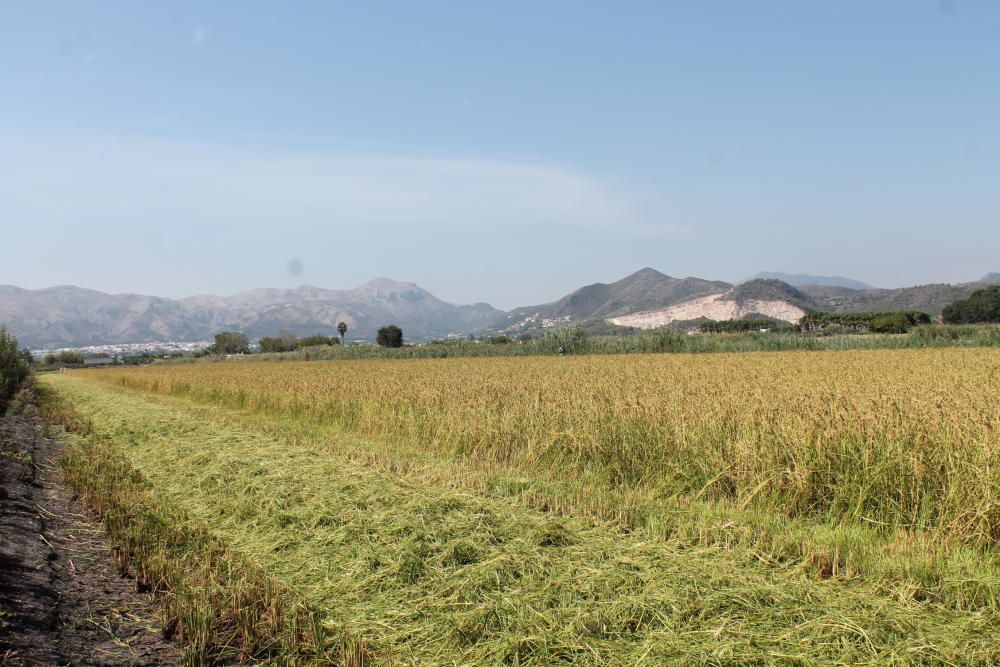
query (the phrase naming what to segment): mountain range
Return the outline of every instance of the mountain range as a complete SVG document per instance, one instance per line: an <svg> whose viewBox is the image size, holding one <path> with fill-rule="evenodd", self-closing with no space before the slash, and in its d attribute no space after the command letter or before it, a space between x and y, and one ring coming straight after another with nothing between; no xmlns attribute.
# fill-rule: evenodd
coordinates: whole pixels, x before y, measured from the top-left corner
<svg viewBox="0 0 1000 667"><path fill-rule="evenodd" d="M340 320L349 324L348 339L372 340L379 326L393 322L403 329L408 340L419 341L457 335L520 334L547 330L570 323L580 323L595 331L614 331L621 327L648 328L671 323L761 315L793 322L809 311L920 310L937 317L945 306L990 283L1000 282L1000 274L991 273L974 283L926 285L896 289L858 288L849 285L864 284L847 278L765 273L738 285L693 277L676 278L647 267L618 281L586 285L553 302L503 312L487 304L452 305L415 284L380 278L349 290L331 290L308 286L291 289L256 289L228 297L201 296L173 299L133 294L110 294L68 285L34 290L0 285L0 322L25 345L34 349L121 343L210 340L220 330L241 330L252 339L288 331L299 335L332 334Z"/></svg>
<svg viewBox="0 0 1000 667"><path fill-rule="evenodd" d="M760 272L747 280L762 279L776 279L793 286L806 285L814 285L840 287L860 290L875 289L872 285L856 280L840 276L827 276L807 274L791 274L779 272Z"/></svg>
<svg viewBox="0 0 1000 667"><path fill-rule="evenodd" d="M611 284L597 283L583 287L552 303L514 309L497 321L489 332L517 335L550 329L571 322L579 322L594 332L613 331L620 327L651 328L670 323L686 323L706 319L716 320L760 316L793 322L809 311L867 311L920 310L937 317L945 306L972 293L999 277L991 272L976 282L952 285L934 284L894 289L852 288L847 285L864 283L841 277L765 273L737 285L691 277L675 278L650 268L645 268ZM784 276L797 284L770 277L775 275ZM798 282L809 278L811 283Z"/></svg>
<svg viewBox="0 0 1000 667"><path fill-rule="evenodd" d="M415 284L380 278L350 290L329 290L306 286L290 289L255 289L229 297L195 296L177 300L133 294L110 294L68 285L30 291L12 286L0 286L0 321L25 345L33 349L131 342L210 340L220 330L237 330L246 333L251 339L290 331L298 335L333 334L339 321L348 323L350 339L373 339L378 328L393 321L403 327L407 337L420 341L483 328L503 313L486 304L458 306L444 302Z"/></svg>

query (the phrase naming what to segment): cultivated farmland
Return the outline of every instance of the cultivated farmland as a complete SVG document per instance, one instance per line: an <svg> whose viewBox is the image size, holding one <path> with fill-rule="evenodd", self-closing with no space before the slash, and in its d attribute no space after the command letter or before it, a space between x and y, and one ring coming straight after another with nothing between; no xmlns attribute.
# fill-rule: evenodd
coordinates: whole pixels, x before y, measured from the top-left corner
<svg viewBox="0 0 1000 667"><path fill-rule="evenodd" d="M50 413L77 435L66 464L75 485L100 509L139 579L162 594L168 619L184 636L190 661L262 659L342 663L449 664L879 663L992 664L1000 659L1000 353L986 348L965 349L312 362L207 363L79 372L45 377Z"/></svg>

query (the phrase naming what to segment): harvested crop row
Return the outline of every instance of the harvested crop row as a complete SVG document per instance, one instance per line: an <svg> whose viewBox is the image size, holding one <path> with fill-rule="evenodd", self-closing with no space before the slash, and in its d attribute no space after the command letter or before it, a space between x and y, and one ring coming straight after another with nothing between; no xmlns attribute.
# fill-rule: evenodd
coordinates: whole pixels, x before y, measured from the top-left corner
<svg viewBox="0 0 1000 667"><path fill-rule="evenodd" d="M960 613L927 603L888 600L859 585L838 581L818 582L746 563L735 554L710 550L678 549L668 542L617 533L602 526L395 475L350 461L313 442L263 432L225 416L211 418L218 408L198 407L174 398L145 396L74 377L52 376L45 380L91 434L77 452L84 457L95 442L114 449L136 470L148 495L179 510L188 530L200 530L252 563L320 617L332 643L347 635L363 641L372 660L407 664L532 663L616 664L769 660L986 663L1000 659L1000 648L989 633L999 619L994 612Z"/></svg>

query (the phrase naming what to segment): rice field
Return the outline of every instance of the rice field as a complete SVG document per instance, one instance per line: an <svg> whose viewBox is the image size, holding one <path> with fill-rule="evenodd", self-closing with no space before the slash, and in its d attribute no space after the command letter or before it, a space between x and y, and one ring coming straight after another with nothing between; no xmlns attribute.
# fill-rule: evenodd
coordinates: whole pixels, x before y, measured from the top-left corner
<svg viewBox="0 0 1000 667"><path fill-rule="evenodd" d="M66 468L75 484L104 514L127 562L165 601L165 615L181 629L192 665L212 660L358 664L995 664L1000 659L1000 353L992 348L665 355L213 363L93 370L44 377L49 413L75 435Z"/></svg>

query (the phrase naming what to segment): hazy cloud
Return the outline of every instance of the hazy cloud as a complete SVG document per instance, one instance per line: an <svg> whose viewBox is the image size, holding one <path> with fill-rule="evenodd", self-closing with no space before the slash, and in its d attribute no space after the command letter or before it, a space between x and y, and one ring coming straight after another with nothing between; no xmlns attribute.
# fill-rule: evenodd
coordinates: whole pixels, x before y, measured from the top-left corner
<svg viewBox="0 0 1000 667"><path fill-rule="evenodd" d="M209 35L208 30L204 27L198 27L193 31L192 38L192 42L196 45L200 45L207 41Z"/></svg>
<svg viewBox="0 0 1000 667"><path fill-rule="evenodd" d="M266 229L277 223L303 230L341 226L378 225L388 228L420 227L430 229L489 227L493 229L551 226L613 232L617 235L682 234L687 230L671 220L670 206L660 198L608 184L571 166L529 162L440 157L344 154L314 155L275 155L227 147L141 142L58 142L0 137L0 175L5 183L0 212L36 220L173 221L215 226Z"/></svg>

